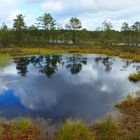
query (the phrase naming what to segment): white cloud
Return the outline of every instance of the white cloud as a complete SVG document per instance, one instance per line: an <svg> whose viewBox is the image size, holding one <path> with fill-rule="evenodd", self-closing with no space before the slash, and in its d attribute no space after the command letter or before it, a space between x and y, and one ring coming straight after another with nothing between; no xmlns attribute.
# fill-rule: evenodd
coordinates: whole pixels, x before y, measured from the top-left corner
<svg viewBox="0 0 140 140"><path fill-rule="evenodd" d="M12 17L12 15L18 11L17 8L18 10L17 6L17 2L18 3L22 0L0 0L0 25L3 21L4 22L8 25L11 25L13 20Z"/></svg>
<svg viewBox="0 0 140 140"><path fill-rule="evenodd" d="M37 16L43 14L43 12L47 12L51 13L58 22L61 23L65 24L69 17L75 16L81 19L84 27L87 27L91 29L95 28L100 25L103 21L107 19L111 21L116 29L119 29L122 23L122 22L126 21L130 24L132 24L140 19L140 7L139 9L140 1L138 0L87 0L1 0L0 7L0 20L1 22L5 22L9 25L11 24L13 19L12 19L17 13L22 12L26 15L26 19L27 23L33 23Z"/></svg>
<svg viewBox="0 0 140 140"><path fill-rule="evenodd" d="M11 64L11 65L5 67L1 69L0 70L0 75L1 77L4 76L2 77L12 75L13 76L17 76L18 75L17 71L16 66L15 64Z"/></svg>
<svg viewBox="0 0 140 140"><path fill-rule="evenodd" d="M0 87L0 96L4 94L5 94L5 93L8 89L8 87L4 85L1 84Z"/></svg>
<svg viewBox="0 0 140 140"><path fill-rule="evenodd" d="M47 10L52 11L60 11L62 8L62 3L60 2L55 2L50 1L42 3L42 8L47 11Z"/></svg>
<svg viewBox="0 0 140 140"><path fill-rule="evenodd" d="M67 79L72 79L69 81L73 82L71 83L75 85L80 84L86 84L93 83L93 84L97 81L99 77L97 76L99 76L97 70L96 70L92 67L92 63L90 66L82 66L82 72L77 75L77 77L71 77L71 76L70 72L69 74L67 73L63 73L67 75L64 76L67 81L69 80ZM77 82L78 81L80 82Z"/></svg>
<svg viewBox="0 0 140 140"><path fill-rule="evenodd" d="M80 18L83 22L84 27L88 27L92 29L95 28L105 20L107 19L111 21L114 25L114 27L118 29L121 26L122 22L127 21L131 24L140 19L140 7L139 9L140 1L138 0L114 0L79 0L52 0L48 2L47 3L51 3L49 7L49 4L46 6L48 6L46 11L49 12L53 13L53 15L55 15L61 23L67 19L72 16L76 16ZM61 7L57 13L55 9L55 8L57 4L57 3L61 3Z"/></svg>
<svg viewBox="0 0 140 140"><path fill-rule="evenodd" d="M9 20L12 21L16 16L17 15L23 13L19 10L17 9L11 13L9 17Z"/></svg>

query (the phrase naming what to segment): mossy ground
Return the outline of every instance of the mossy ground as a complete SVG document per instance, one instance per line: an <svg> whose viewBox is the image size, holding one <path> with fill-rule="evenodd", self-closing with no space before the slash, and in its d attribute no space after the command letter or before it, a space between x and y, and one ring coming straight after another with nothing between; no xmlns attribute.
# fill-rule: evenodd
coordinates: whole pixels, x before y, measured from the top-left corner
<svg viewBox="0 0 140 140"><path fill-rule="evenodd" d="M1 122L0 125L0 140L37 140L39 136L40 132L38 128L33 124L31 120L27 119L23 118L25 119L21 119L17 121L7 122Z"/></svg>

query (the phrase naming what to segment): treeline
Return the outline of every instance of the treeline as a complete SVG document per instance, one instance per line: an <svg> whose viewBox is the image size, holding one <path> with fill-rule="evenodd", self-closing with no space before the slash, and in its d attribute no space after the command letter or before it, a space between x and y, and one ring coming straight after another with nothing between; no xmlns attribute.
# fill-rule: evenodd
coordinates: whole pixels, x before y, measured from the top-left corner
<svg viewBox="0 0 140 140"><path fill-rule="evenodd" d="M73 45L73 44L86 46L101 45L129 46L139 46L140 44L140 22L136 22L131 26L129 26L127 22L123 23L120 31L114 30L113 27L112 23L108 21L104 21L102 24L102 27L98 27L95 31L90 31L86 29L83 29L82 26L80 19L73 17L69 20L69 22L65 24L65 28L57 24L56 20L53 18L51 14L47 13L46 13L41 16L41 17L37 18L37 22L33 25L31 26L27 26L24 19L25 17L21 14L17 15L15 19L13 21L13 26L14 27L10 28L8 26L3 23L1 26L0 31L0 46L14 46L26 44L40 45L41 44L46 46L50 44L62 44Z"/></svg>

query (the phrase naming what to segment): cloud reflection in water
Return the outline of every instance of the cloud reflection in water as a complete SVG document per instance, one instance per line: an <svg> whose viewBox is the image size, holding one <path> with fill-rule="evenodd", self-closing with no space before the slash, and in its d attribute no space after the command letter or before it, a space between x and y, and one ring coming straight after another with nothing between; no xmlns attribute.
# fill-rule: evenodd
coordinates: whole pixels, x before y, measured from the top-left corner
<svg viewBox="0 0 140 140"><path fill-rule="evenodd" d="M125 97L130 88L138 86L128 81L128 76L130 72L136 71L136 67L133 65L140 65L134 63L131 61L124 60L117 58L113 58L105 56L92 55L84 56L71 55L69 56L65 55L63 56L38 56L18 58L10 65L0 69L0 73L1 77L0 82L1 87L0 90L0 107L2 111L1 116L8 118L12 118L20 116L24 116L52 118L55 121L59 121L69 117L78 118L82 118L89 122L93 120L104 116L108 112L112 111L112 105L116 103ZM7 105L6 109L3 105L2 99ZM10 108L15 110L13 112L9 112ZM16 84L8 81L14 81L17 80ZM7 92L10 91L10 94Z"/></svg>

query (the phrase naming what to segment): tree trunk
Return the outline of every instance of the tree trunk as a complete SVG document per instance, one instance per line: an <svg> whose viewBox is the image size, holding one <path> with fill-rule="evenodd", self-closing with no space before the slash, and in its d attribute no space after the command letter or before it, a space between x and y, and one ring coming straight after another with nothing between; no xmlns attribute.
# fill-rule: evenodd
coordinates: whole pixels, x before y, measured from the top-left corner
<svg viewBox="0 0 140 140"><path fill-rule="evenodd" d="M75 31L73 29L73 38L72 36L73 45L75 45Z"/></svg>

